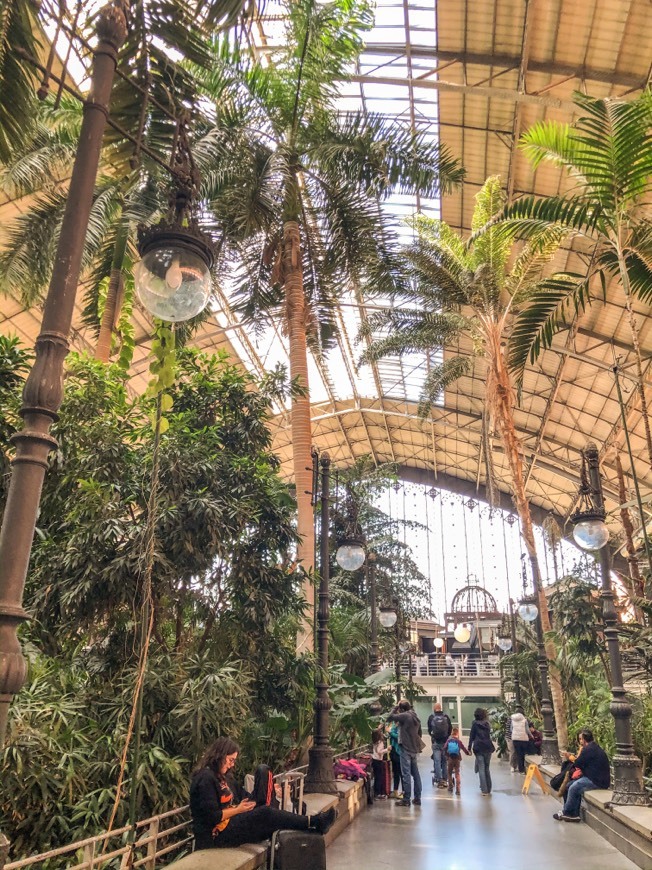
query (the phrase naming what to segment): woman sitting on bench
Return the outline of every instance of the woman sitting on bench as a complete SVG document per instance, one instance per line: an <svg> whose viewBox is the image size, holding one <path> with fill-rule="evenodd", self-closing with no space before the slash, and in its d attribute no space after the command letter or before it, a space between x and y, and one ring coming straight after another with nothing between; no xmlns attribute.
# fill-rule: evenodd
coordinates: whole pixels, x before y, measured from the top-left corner
<svg viewBox="0 0 652 870"><path fill-rule="evenodd" d="M229 776L239 754L239 746L228 737L220 737L208 748L192 776L190 786L190 805L196 850L212 848L234 847L248 843L256 843L271 837L274 831L282 829L309 830L325 835L337 817L337 810L333 808L313 816L300 815L276 809L268 805L258 806L244 790L239 788Z"/></svg>

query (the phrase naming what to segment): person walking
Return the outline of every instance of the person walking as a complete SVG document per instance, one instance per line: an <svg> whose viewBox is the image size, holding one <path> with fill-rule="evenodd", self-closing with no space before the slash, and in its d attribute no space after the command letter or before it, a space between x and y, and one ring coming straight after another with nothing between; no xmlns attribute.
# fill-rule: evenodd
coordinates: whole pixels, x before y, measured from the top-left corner
<svg viewBox="0 0 652 870"><path fill-rule="evenodd" d="M452 732L452 724L448 715L443 712L441 703L437 702L433 707L433 713L429 716L427 726L431 741L434 766L433 771L436 785L440 788L445 788L448 780L446 764L446 755L444 749L445 744Z"/></svg>
<svg viewBox="0 0 652 870"><path fill-rule="evenodd" d="M397 722L400 727L400 752L401 772L403 784L403 799L397 802L397 806L421 805L422 784L417 762L417 756L422 750L422 733L421 722L408 701L403 698L387 718L387 722ZM414 799L411 801L412 789L412 782L414 786Z"/></svg>
<svg viewBox="0 0 652 870"><path fill-rule="evenodd" d="M570 822L580 822L580 808L583 794L588 790L601 789L606 789L610 787L611 778L609 758L604 750L595 742L592 731L584 728L579 734L580 751L574 762L575 768L580 771L580 776L572 780L567 790L562 811L557 812L552 816L556 820ZM565 752L566 759L570 757L569 753Z"/></svg>
<svg viewBox="0 0 652 870"><path fill-rule="evenodd" d="M471 754L460 738L458 727L453 727L451 734L445 743L444 750L447 761L448 779L448 791L452 793L455 782L455 792L458 797L461 793L461 753L463 752L468 756Z"/></svg>
<svg viewBox="0 0 652 870"><path fill-rule="evenodd" d="M469 748L475 756L475 772L479 774L480 789L483 796L490 796L492 789L492 783L490 771L491 756L495 749L490 734L490 724L487 717L487 711L482 708L477 708L474 712L474 718L469 737Z"/></svg>
<svg viewBox="0 0 652 870"><path fill-rule="evenodd" d="M510 716L510 734L513 745L517 763L516 766L519 773L525 774L525 757L529 749L530 741L534 737L532 726L525 716L524 711L522 706L517 706L514 713ZM512 758L512 769L514 768Z"/></svg>
<svg viewBox="0 0 652 870"><path fill-rule="evenodd" d="M382 730L379 728L373 731L371 736L372 744L372 765L374 780L374 798L383 800L387 799L389 792L389 765L386 757L389 750L385 744Z"/></svg>

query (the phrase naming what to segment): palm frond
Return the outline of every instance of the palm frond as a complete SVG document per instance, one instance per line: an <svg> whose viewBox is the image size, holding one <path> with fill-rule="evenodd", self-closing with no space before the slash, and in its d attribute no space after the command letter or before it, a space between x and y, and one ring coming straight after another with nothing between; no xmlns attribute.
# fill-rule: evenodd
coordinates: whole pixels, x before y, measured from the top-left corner
<svg viewBox="0 0 652 870"><path fill-rule="evenodd" d="M345 113L333 119L329 117L325 126L319 130L310 129L307 151L310 159L323 170L345 181L354 182L369 193L383 197L392 192L411 193L418 191L423 197L433 197L450 191L463 180L464 172L460 164L444 146L431 140L424 131L413 133L407 124L389 120L383 116L360 113Z"/></svg>
<svg viewBox="0 0 652 870"><path fill-rule="evenodd" d="M588 281L586 276L573 273L560 273L541 281L536 290L529 295L528 303L518 315L510 334L508 349L508 360L509 368L519 385L522 381L526 364L535 361L542 349L550 347L554 336L564 324L564 315L570 308L576 313L584 309L589 299Z"/></svg>
<svg viewBox="0 0 652 870"><path fill-rule="evenodd" d="M505 279L505 287L514 305L519 305L527 300L529 294L534 287L538 285L544 268L554 256L567 233L565 228L558 226L553 226L543 232L540 237L532 239L517 257L509 273Z"/></svg>
<svg viewBox="0 0 652 870"><path fill-rule="evenodd" d="M425 379L418 409L418 415L423 419L429 415L433 405L437 404L440 400L443 392L460 378L469 372L471 368L471 360L467 357L456 356L446 359L442 362L432 365Z"/></svg>
<svg viewBox="0 0 652 870"><path fill-rule="evenodd" d="M476 231L483 227L488 226L487 231L478 236L471 248L470 262L474 268L481 264L489 268L493 274L495 285L501 285L504 275L505 266L511 247L511 240L500 233L492 221L501 211L506 201L500 178L496 176L491 176L485 182L475 198L475 205L472 218L472 231Z"/></svg>
<svg viewBox="0 0 652 870"><path fill-rule="evenodd" d="M35 57L38 53L39 44L34 17L34 4L28 0L13 0L2 4L0 11L0 163L7 163L18 154L30 134L37 103L35 95L37 84L37 78L34 68L19 56L17 49Z"/></svg>
<svg viewBox="0 0 652 870"><path fill-rule="evenodd" d="M373 338L370 344L360 357L360 364L375 362L388 355L402 355L411 353L433 351L439 349L456 339L464 328L468 326L468 320L460 315L449 313L442 313L402 308L374 312L362 326L359 333L360 338ZM374 334L381 331L388 333L383 337L374 339Z"/></svg>

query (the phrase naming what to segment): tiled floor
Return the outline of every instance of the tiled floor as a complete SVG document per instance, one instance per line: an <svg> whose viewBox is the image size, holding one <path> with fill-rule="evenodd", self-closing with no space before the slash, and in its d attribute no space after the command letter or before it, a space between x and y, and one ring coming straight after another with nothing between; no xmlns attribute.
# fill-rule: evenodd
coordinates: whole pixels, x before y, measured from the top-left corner
<svg viewBox="0 0 652 870"><path fill-rule="evenodd" d="M421 807L400 808L392 800L377 802L366 810L328 849L328 870L380 870L387 867L396 870L636 870L636 866L585 825L556 822L551 815L561 807L556 799L542 795L537 785L533 782L529 796L521 796L522 776L510 774L506 763L494 761L492 765L493 793L490 798L481 798L471 759L465 758L462 765L462 796L457 798L432 787L428 759L424 754L420 767L424 784Z"/></svg>

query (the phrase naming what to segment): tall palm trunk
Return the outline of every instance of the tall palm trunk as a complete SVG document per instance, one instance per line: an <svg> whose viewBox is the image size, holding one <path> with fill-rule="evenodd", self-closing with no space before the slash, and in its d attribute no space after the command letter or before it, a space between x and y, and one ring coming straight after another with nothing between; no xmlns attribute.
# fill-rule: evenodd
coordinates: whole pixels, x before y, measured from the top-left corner
<svg viewBox="0 0 652 870"><path fill-rule="evenodd" d="M102 314L100 330L95 350L95 357L102 362L109 363L113 333L119 319L124 295L124 284L123 267L129 232L128 227L121 224L118 229L115 243L107 294Z"/></svg>
<svg viewBox="0 0 652 870"><path fill-rule="evenodd" d="M640 401L649 463L652 468L652 434L649 421L647 400L645 394L638 326L632 307L631 296L631 288L626 264L622 250L619 245L617 249L621 282L625 296L626 306L633 347L635 354L637 377L636 386Z"/></svg>
<svg viewBox="0 0 652 870"><path fill-rule="evenodd" d="M310 491L312 487L311 426L306 332L307 314L303 283L300 228L298 222L289 220L284 223L282 258L290 352L290 373L292 381L296 381L302 389L302 395L294 395L292 399L291 423L294 473L298 514L298 532L300 539L298 550L298 558L305 571L311 572L314 567L314 530ZM310 651L313 645L314 585L308 578L304 583L303 594L309 606L297 640L297 651Z"/></svg>
<svg viewBox="0 0 652 870"><path fill-rule="evenodd" d="M521 446L516 431L513 412L514 404L514 392L501 345L502 327L493 323L486 331L488 371L487 388L487 400L490 412L497 425L509 466L514 498L521 523L521 532L532 567L534 584L537 596L542 630L546 636L551 630L547 599L542 585L529 502L526 495ZM545 650L549 665L550 685L557 732L558 744L562 751L568 747L566 707L559 672L556 664L557 652L553 641L547 636L545 642Z"/></svg>

